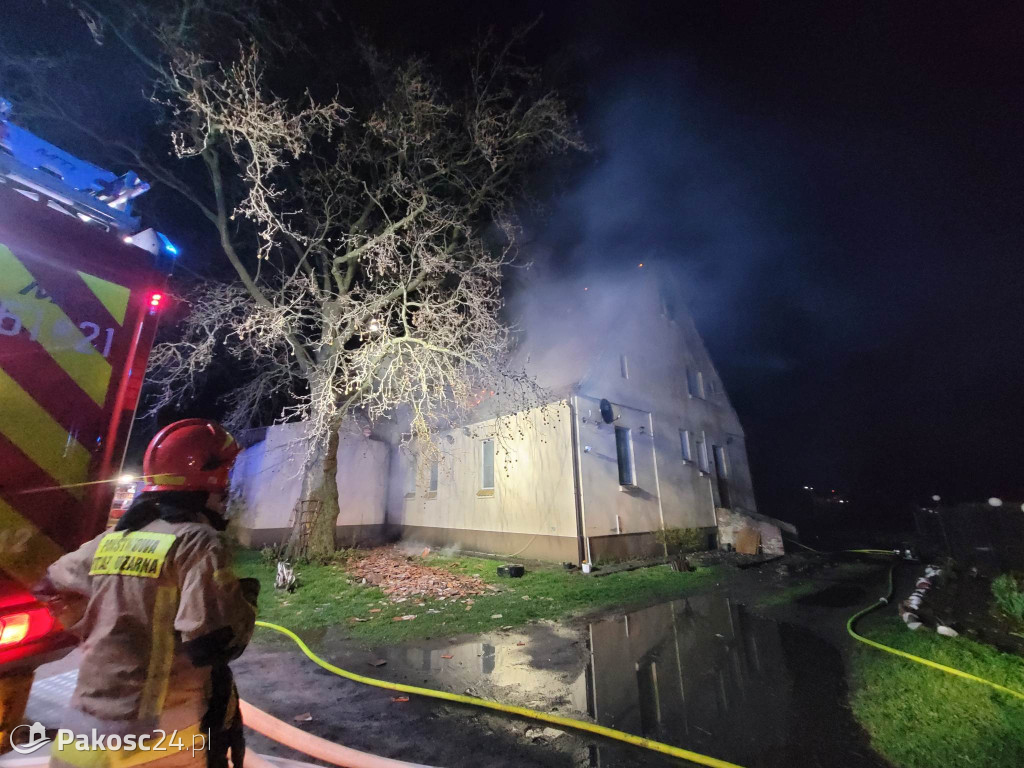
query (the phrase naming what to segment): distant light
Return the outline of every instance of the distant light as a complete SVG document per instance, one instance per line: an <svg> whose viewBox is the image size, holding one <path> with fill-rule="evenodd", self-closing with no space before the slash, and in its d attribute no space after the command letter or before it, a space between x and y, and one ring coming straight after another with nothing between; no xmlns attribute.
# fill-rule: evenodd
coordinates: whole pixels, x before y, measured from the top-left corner
<svg viewBox="0 0 1024 768"><path fill-rule="evenodd" d="M638 268L642 268L644 266L644 262L643 264L642 262L638 264Z"/></svg>
<svg viewBox="0 0 1024 768"><path fill-rule="evenodd" d="M583 291L588 291L589 289L589 287L584 287Z"/></svg>
<svg viewBox="0 0 1024 768"><path fill-rule="evenodd" d="M941 499L940 495L936 494L932 495L931 499L936 502L940 501Z"/></svg>
<svg viewBox="0 0 1024 768"><path fill-rule="evenodd" d="M1000 498L996 497L992 497L988 499L988 504L993 507L1002 507L1003 502Z"/></svg>
<svg viewBox="0 0 1024 768"><path fill-rule="evenodd" d="M118 479L119 484L127 484L135 482L135 476L131 474L122 474Z"/></svg>

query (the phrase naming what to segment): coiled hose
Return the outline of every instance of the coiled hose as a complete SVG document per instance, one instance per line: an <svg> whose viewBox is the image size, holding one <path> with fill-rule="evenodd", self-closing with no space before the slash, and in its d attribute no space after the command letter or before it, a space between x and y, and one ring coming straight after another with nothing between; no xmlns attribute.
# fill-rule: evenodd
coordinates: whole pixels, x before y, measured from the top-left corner
<svg viewBox="0 0 1024 768"><path fill-rule="evenodd" d="M327 671L350 680L375 687L485 708L553 724L566 728L584 731L712 768L742 768L736 764L604 726L571 718L475 697L399 683L394 683L357 674L331 664L317 655L292 631L285 627L263 621L257 621L256 625L279 633L291 639L309 659Z"/></svg>

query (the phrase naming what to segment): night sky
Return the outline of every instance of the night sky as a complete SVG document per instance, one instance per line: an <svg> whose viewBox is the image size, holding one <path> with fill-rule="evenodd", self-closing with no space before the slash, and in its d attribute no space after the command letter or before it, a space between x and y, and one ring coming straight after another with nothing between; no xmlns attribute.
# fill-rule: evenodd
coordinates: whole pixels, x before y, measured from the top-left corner
<svg viewBox="0 0 1024 768"><path fill-rule="evenodd" d="M577 111L593 151L533 233L536 249L572 271L643 262L678 271L690 287L687 299L746 430L756 489L764 512L797 518L802 486L837 490L853 500L848 522L904 521L901 511L938 493L946 499L1024 498L1024 415L1020 385L1024 375L1024 173L1024 32L1024 12L1019 4L831 3L518 3L515 17L457 3L417 17L417 45L437 46L482 24L509 25L545 14L532 39L536 58ZM377 34L408 44L405 33L391 29Z"/></svg>
<svg viewBox="0 0 1024 768"><path fill-rule="evenodd" d="M642 262L678 272L688 287L687 300L746 431L761 510L792 519L802 485L838 489L853 500L849 522L901 521L900 511L937 493L948 499L1024 498L1024 411L1019 390L1024 373L1024 219L1024 122L1024 12L1018 4L754 2L714 3L518 2L513 9L494 3L339 3L341 13L383 46L442 58L490 24L502 32L545 14L528 40L528 53L576 111L593 152L547 183L547 216L529 222L530 247L557 271L601 270ZM183 232L195 268L206 256L196 233Z"/></svg>

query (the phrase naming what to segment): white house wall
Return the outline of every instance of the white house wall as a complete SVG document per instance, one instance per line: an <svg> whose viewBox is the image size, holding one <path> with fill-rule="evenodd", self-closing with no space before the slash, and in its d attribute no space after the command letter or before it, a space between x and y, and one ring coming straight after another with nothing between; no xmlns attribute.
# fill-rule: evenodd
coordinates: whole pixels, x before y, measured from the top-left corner
<svg viewBox="0 0 1024 768"><path fill-rule="evenodd" d="M305 450L303 423L277 425L267 428L265 439L243 450L236 461L232 474L233 506L238 511L233 527L240 542L246 546L260 547L286 540L291 528L302 487L301 469ZM340 511L335 537L340 546L383 538L390 456L387 442L369 438L345 426L340 433L336 481L338 486Z"/></svg>
<svg viewBox="0 0 1024 768"><path fill-rule="evenodd" d="M233 524L237 525L239 538L245 545L264 545L262 534L253 534L258 531L285 531L290 527L293 511L301 493L301 451L296 450L296 443L302 439L303 424L284 424L266 429L265 439L244 449L237 458L232 471L232 504L236 515Z"/></svg>
<svg viewBox="0 0 1024 768"><path fill-rule="evenodd" d="M622 296L647 298L630 303L629 310L595 339L593 356L578 389L580 441L593 447L590 453L581 452L581 483L586 534L595 560L659 554L663 551L649 532L662 528L701 528L713 543L717 507L722 504L712 448L722 447L731 508L742 510L756 510L742 428L689 314L680 306L671 309L658 299L657 288L643 283L635 290L622 289ZM614 426L630 428L637 478L634 489L619 488L614 433ZM599 407L601 398L611 402L616 421L610 425L602 423ZM687 369L704 381L703 395L689 392ZM691 460L684 459L682 441L684 431L689 433ZM706 473L700 466L700 440L706 447L708 460Z"/></svg>
<svg viewBox="0 0 1024 768"><path fill-rule="evenodd" d="M401 527L403 538L436 546L451 546L470 551L542 559L576 561L578 557L569 408L563 401L511 416L498 431L494 419L445 432L437 440L443 455L439 463L437 491L429 491L429 468L424 461L416 472L415 453L409 446L395 447L389 506L389 523ZM481 489L482 440L494 439L495 451L494 490Z"/></svg>
<svg viewBox="0 0 1024 768"><path fill-rule="evenodd" d="M602 420L599 399L580 397L578 403L580 457L580 483L583 490L585 530L588 538L645 533L661 529L662 519L658 477L655 460L655 445L651 432L651 415L644 411L617 405L613 407L615 421L609 425ZM634 483L632 487L620 486L616 442L616 427L630 430L632 446Z"/></svg>

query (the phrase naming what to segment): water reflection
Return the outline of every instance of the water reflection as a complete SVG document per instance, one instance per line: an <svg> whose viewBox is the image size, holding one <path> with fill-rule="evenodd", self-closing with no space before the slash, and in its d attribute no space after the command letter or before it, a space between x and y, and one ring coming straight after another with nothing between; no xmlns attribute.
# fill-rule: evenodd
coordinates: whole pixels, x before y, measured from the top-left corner
<svg viewBox="0 0 1024 768"><path fill-rule="evenodd" d="M589 712L599 723L662 741L698 749L729 742L729 754L748 754L781 745L788 735L785 725L790 695L779 629L775 623L756 618L724 596L705 595L660 605L590 625ZM599 749L593 762L601 764Z"/></svg>
<svg viewBox="0 0 1024 768"><path fill-rule="evenodd" d="M588 713L596 722L755 768L770 766L884 766L872 753L862 731L850 715L842 660L835 648L804 628L760 618L720 593L692 597L589 623L582 645L577 631L555 623L485 637L482 642L384 649L390 670L419 677L419 682L551 711ZM657 755L599 740L578 758L597 767L664 764Z"/></svg>

